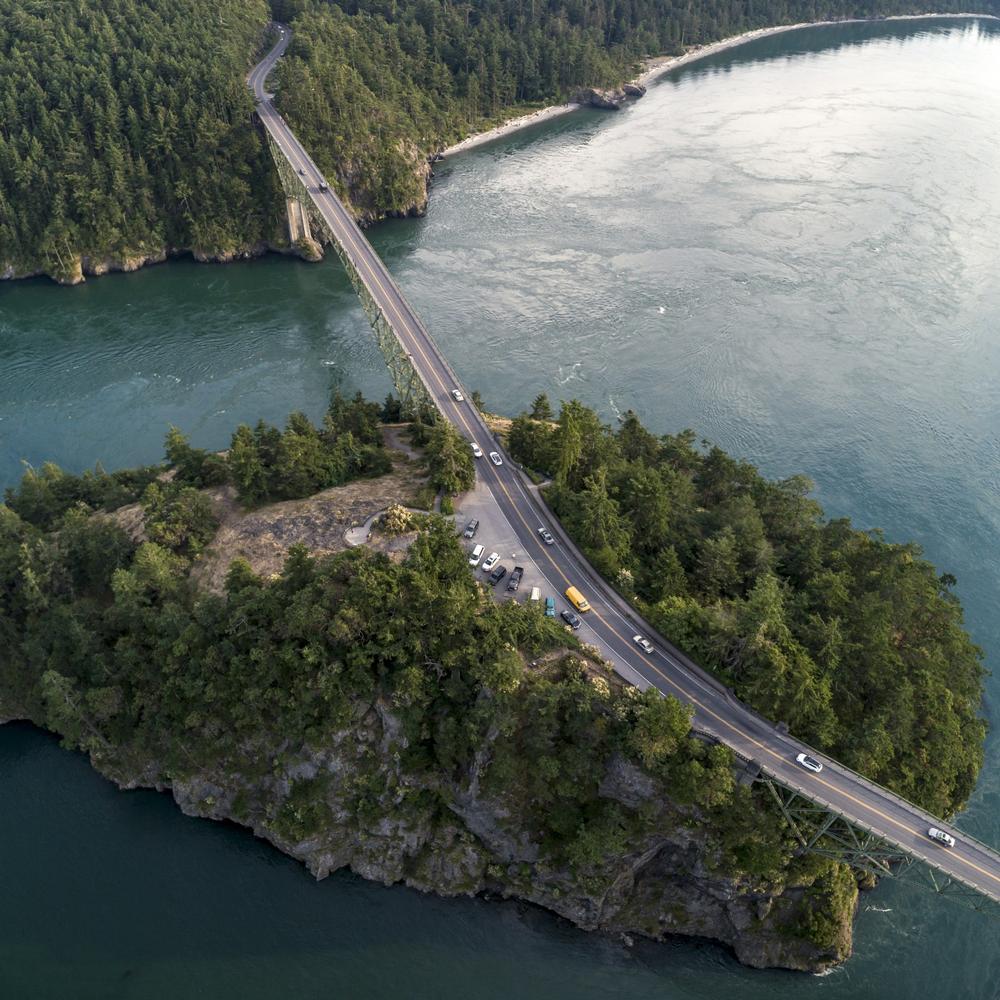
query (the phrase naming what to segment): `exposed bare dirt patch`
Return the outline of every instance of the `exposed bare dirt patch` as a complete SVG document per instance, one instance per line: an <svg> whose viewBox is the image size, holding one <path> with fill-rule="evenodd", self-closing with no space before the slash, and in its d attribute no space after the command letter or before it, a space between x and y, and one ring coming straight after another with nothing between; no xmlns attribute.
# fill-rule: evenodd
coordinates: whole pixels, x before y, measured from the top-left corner
<svg viewBox="0 0 1000 1000"><path fill-rule="evenodd" d="M362 523L373 514L395 503L413 506L418 493L426 482L419 455L405 440L402 426L385 427L385 440L393 461L393 471L379 478L358 480L344 486L331 488L306 499L279 502L252 510L243 510L232 485L204 490L220 523L216 536L192 568L191 579L206 589L221 593L231 561L238 557L247 560L255 572L266 577L280 572L291 546L299 542L319 557L347 549L344 535L348 528ZM110 514L136 542L146 541L143 513L141 504L131 504ZM386 539L385 548L389 551L400 547L396 539L392 545Z"/></svg>
<svg viewBox="0 0 1000 1000"><path fill-rule="evenodd" d="M250 511L242 511L230 486L210 493L222 524L216 537L192 570L192 579L205 588L217 592L223 589L226 574L233 559L239 557L247 560L255 572L266 577L280 572L291 546L302 543L314 555L323 556L347 549L344 535L347 529L366 520L371 514L397 502L408 502L423 484L422 469L402 456L390 474L374 479L356 481L341 487L335 487L305 499L281 502Z"/></svg>

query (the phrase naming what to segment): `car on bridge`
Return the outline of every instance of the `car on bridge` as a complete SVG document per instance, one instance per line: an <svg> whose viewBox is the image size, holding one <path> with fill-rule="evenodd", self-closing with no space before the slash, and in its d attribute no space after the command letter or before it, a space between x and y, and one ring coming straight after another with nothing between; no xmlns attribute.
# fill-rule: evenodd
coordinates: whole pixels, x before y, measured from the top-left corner
<svg viewBox="0 0 1000 1000"><path fill-rule="evenodd" d="M479 520L474 518L467 523L463 533L465 538L472 539L475 535L479 526Z"/></svg>
<svg viewBox="0 0 1000 1000"><path fill-rule="evenodd" d="M546 545L553 545L555 540L551 533L545 527L540 527L537 529L539 535Z"/></svg>
<svg viewBox="0 0 1000 1000"><path fill-rule="evenodd" d="M562 618L572 629L576 630L580 628L582 624L582 619L572 611L565 610L560 613Z"/></svg>
<svg viewBox="0 0 1000 1000"><path fill-rule="evenodd" d="M796 756L796 762L806 769L816 773L820 773L823 767L822 763L814 758L804 753L801 753Z"/></svg>
<svg viewBox="0 0 1000 1000"><path fill-rule="evenodd" d="M479 445L475 442L471 442L471 449L474 457L478 459L483 457L483 452Z"/></svg>
<svg viewBox="0 0 1000 1000"><path fill-rule="evenodd" d="M956 846L955 838L943 831L935 827L930 827L927 832L928 837L934 840L940 844L951 848Z"/></svg>
<svg viewBox="0 0 1000 1000"><path fill-rule="evenodd" d="M324 180L319 181L319 189L321 192L325 192L329 190L329 184Z"/></svg>
<svg viewBox="0 0 1000 1000"><path fill-rule="evenodd" d="M499 453L495 451L491 451L489 456L491 460L495 466L502 466L503 462L501 457Z"/></svg>
<svg viewBox="0 0 1000 1000"><path fill-rule="evenodd" d="M464 402L464 396L458 388L454 388L451 392L452 397L458 402Z"/></svg>
<svg viewBox="0 0 1000 1000"><path fill-rule="evenodd" d="M641 635L635 635L633 638L633 643L643 650L646 654L651 655L655 652L655 649L649 640Z"/></svg>

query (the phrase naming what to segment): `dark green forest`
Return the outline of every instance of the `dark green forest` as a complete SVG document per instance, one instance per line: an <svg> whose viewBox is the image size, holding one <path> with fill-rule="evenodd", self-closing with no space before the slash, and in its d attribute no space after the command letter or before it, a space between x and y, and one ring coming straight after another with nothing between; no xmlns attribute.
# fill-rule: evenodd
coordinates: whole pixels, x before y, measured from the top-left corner
<svg viewBox="0 0 1000 1000"><path fill-rule="evenodd" d="M984 723L980 716L983 677L981 654L966 632L952 577L938 574L917 545L889 543L878 531L859 531L846 519L826 520L805 476L772 483L753 466L697 439L693 432L661 436L650 434L630 411L614 429L576 400L564 403L556 420L546 397L538 397L532 411L513 420L509 442L512 456L553 479L545 494L549 504L595 566L636 604L662 633L770 719L786 721L795 734L938 815L958 810L971 792L983 760Z"/></svg>
<svg viewBox="0 0 1000 1000"><path fill-rule="evenodd" d="M674 699L622 686L604 666L580 655L574 639L535 605L496 603L478 586L451 523L433 514L422 521L402 562L363 547L320 560L293 546L280 576L262 579L240 558L231 564L222 594L196 587L188 574L214 533L202 492L189 485L153 482L143 492L148 541L136 543L108 513L81 499L50 515L46 530L15 512L23 487L0 512L0 712L44 725L118 781L162 784L210 776L239 789L233 819L256 818L287 843L328 835L376 836L381 824L453 827L452 798L478 768L484 793L503 803L512 834L540 845L539 872L565 871L585 892L601 892L626 858L675 828L695 838L712 875L751 879L755 888L805 887L782 909L781 933L840 958L856 894L850 871L826 858L797 855L795 840L762 790L737 785L729 750L690 735L690 711ZM352 793L334 817L322 778L289 781L283 794L268 779L301 754L357 738L353 729L374 703L385 706L400 724L393 761L370 749L350 778ZM646 773L652 799L631 804L602 793L602 777L623 758ZM112 505L150 475L116 473L102 493L68 482L61 495L85 492ZM496 884L530 896L532 870L523 865L513 877L500 864L489 866Z"/></svg>
<svg viewBox="0 0 1000 1000"><path fill-rule="evenodd" d="M0 269L12 264L19 272L37 269L67 279L77 273L81 255L96 260L147 256L168 248L191 249L210 256L242 253L262 239L281 232L280 191L269 155L251 125L253 102L242 80L259 44L269 12L264 0L105 0L101 3L0 0Z"/></svg>
<svg viewBox="0 0 1000 1000"><path fill-rule="evenodd" d="M756 28L809 21L925 12L931 8L917 0L708 0L682 3L677 0L493 0L459 4L444 0L349 0L340 4L316 0L273 0L275 14L294 28L293 41L278 71L278 104L304 143L358 214L369 219L406 211L424 202L423 158L463 136L510 116L518 106L563 102L584 86L617 85L635 75L642 57L670 54ZM931 7L941 11L993 10L996 4L986 0L970 6L958 0L940 0Z"/></svg>
<svg viewBox="0 0 1000 1000"><path fill-rule="evenodd" d="M476 581L451 523L433 514L418 521L406 556L395 560L365 546L320 560L293 546L280 576L263 579L236 558L219 594L198 587L190 574L216 535L210 488L231 482L251 506L380 470L385 454L375 440L379 420L397 415L393 399L384 406L335 396L320 428L294 413L284 429L242 427L225 456L194 449L175 428L166 437L167 466L73 476L50 466L28 473L0 507L0 693L2 712L47 726L118 780L167 783L211 773L251 787L288 752L342 739L373 699L390 707L405 734L398 757L410 791L400 797L376 756L356 779L350 821L361 833L385 821L447 822L449 801L486 745L481 788L504 803L513 824L542 844L544 863L567 870L592 892L609 865L667 824L692 828L718 874L810 887L787 932L834 949L853 905L853 883L845 869L816 856L796 857L795 841L767 799L735 782L731 753L690 734L690 710L675 700L621 685L535 604L495 603ZM983 724L978 715L983 671L947 576L939 576L914 545L898 545L823 516L804 477L774 482L691 434L653 436L629 413L615 429L573 400L555 416L544 396L510 428L513 455L553 478L545 497L596 565L669 636L764 713L935 812L949 813L965 801L982 761ZM333 827L321 782L293 782L285 798L253 802L275 834L296 843ZM601 793L602 776L621 757L644 770L655 783L657 808L626 805ZM412 434L428 451L428 472L460 487L465 463L451 457L454 432L417 424ZM145 537L127 532L114 511L139 502Z"/></svg>
<svg viewBox="0 0 1000 1000"><path fill-rule="evenodd" d="M582 86L616 84L632 75L641 56L675 52L752 28L820 19L921 12L926 6L913 0L746 0L679 4L674 0L498 0L459 4L442 0L273 0L270 9L265 0L109 0L101 4L0 1L0 268L19 274L39 269L63 280L79 280L81 265L143 259L176 249L224 259L284 239L280 185L266 148L252 122L252 101L243 76L260 53L266 21L273 15L292 24L294 40L276 75L279 107L359 217L368 220L419 208L426 199L427 156L453 140L526 107L566 99ZM937 0L935 10L996 9L995 0Z"/></svg>
<svg viewBox="0 0 1000 1000"><path fill-rule="evenodd" d="M611 754L626 754L669 788L672 799L714 818L720 864L774 878L791 864L791 844L776 821L770 828L746 821L749 791L735 787L729 751L689 737L690 712L675 700L612 685L609 671L571 656L576 641L536 606L497 604L478 587L452 525L438 516L426 517L402 563L361 547L320 561L294 546L280 578L263 581L239 558L232 563L222 595L199 590L188 574L217 528L203 487L220 480L218 456L192 449L175 429L166 438L173 479L164 479L164 467L74 476L50 466L8 491L0 512L0 698L5 712L33 718L116 774L148 773L151 761L163 781L217 767L255 774L257 747L268 741L320 745L351 725L357 702L386 697L406 727L406 770L431 782L459 781L485 741L495 744L486 781L521 811L523 822L543 838L550 859L585 871L648 829L649 811L631 814L598 795L599 779ZM379 407L335 398L323 434L362 439ZM325 818L296 800L276 809L275 827L299 838L322 826ZM113 512L138 497L145 515L145 541L128 535ZM376 789L358 801L358 822L375 821ZM825 869L808 861L794 869L809 880ZM300 421L292 416L285 437L302 436ZM530 669L530 657L547 657L545 668ZM446 808L445 800L420 802L421 808Z"/></svg>

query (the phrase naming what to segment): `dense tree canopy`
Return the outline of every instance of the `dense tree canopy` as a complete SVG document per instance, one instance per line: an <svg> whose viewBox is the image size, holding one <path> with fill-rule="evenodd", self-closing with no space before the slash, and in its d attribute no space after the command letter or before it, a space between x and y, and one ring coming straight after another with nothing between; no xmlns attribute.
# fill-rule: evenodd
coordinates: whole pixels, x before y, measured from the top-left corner
<svg viewBox="0 0 1000 1000"><path fill-rule="evenodd" d="M821 858L797 856L796 842L764 794L736 783L731 752L690 734L691 710L673 699L622 685L534 604L496 603L478 585L451 523L435 516L407 523L409 551L395 559L363 547L321 560L295 545L280 575L264 579L236 558L220 594L200 590L189 573L217 530L208 497L233 468L237 439L247 436L268 489L308 489L316 455L304 463L306 480L283 477L282 438L295 455L364 448L380 456L378 420L396 409L334 397L321 430L294 414L285 431L240 429L227 457L194 450L178 431L166 436L170 467L70 477L52 466L28 473L0 511L0 707L54 729L111 775L151 783L223 775L250 789L306 749L337 745L375 705L394 716L393 755L404 781L390 786L377 758L353 775L347 821L362 831L421 815L452 823L451 798L473 779L540 848L540 863L564 869L590 891L602 890L606 862L655 839L663 823L683 824L700 840L714 872L810 888L786 932L833 948L853 904L851 873ZM614 431L576 401L563 405L556 422L545 400L535 400L532 417L514 420L510 441L519 459L554 476L548 498L584 547L663 629L758 707L933 810L952 810L968 793L981 761L983 726L977 717L982 671L946 577L938 578L914 546L893 545L840 521L825 522L803 478L773 484L716 448L696 448L693 434L653 436L629 413ZM272 783L264 806L269 830L296 843L337 824L319 778ZM628 782L647 782L653 799L608 793L607 781L625 767ZM138 499L144 514L144 534L126 533L116 509ZM451 439L436 426L417 425L417 436L447 456ZM274 453L265 459L257 438L267 438Z"/></svg>
<svg viewBox="0 0 1000 1000"><path fill-rule="evenodd" d="M372 217L409 209L424 198L419 158L510 114L517 105L554 103L568 99L583 87L616 85L632 76L641 57L674 52L760 27L818 20L926 12L919 0L717 0L569 0L462 2L447 0L274 0L275 13L295 30L291 46L278 71L278 104L311 152L359 213ZM992 0L970 6L957 0L937 0L934 10L994 9Z"/></svg>
<svg viewBox="0 0 1000 1000"><path fill-rule="evenodd" d="M729 752L689 737L690 712L674 700L609 685L606 674L572 655L552 658L544 669L528 669L526 659L575 643L534 605L496 604L478 587L451 524L435 516L425 521L402 563L359 548L319 562L293 546L281 576L265 582L239 559L231 565L223 595L202 593L188 579L188 569L215 530L199 490L175 482L150 484L144 495L147 542L133 542L113 519L76 504L43 531L0 505L0 638L7 654L0 663L0 704L46 725L108 766L146 768L151 760L165 780L220 766L247 771L260 767L252 749L269 740L321 746L353 723L357 704L380 698L391 705L406 731L404 765L411 775L430 775L430 784L462 780L477 752L495 740L487 781L531 829L540 831L550 858L584 871L623 847L624 834L640 832L649 817L611 804L600 795L601 774L613 753L631 757L672 788L676 801L730 815L737 844L767 840L780 854L784 841L777 824L767 832L736 829L746 790L736 791ZM324 818L303 787L288 799L275 824L288 835L304 836ZM369 808L362 793L357 805L359 823Z"/></svg>
<svg viewBox="0 0 1000 1000"><path fill-rule="evenodd" d="M195 249L209 254L232 253L274 233L280 202L271 160L250 123L253 102L242 80L262 37L268 11L266 0L232 0L223 6L207 0L108 0L99 4L0 1L0 264L68 276L82 254L97 260L154 253L167 248Z"/></svg>
<svg viewBox="0 0 1000 1000"><path fill-rule="evenodd" d="M693 432L656 437L630 411L615 430L602 424L595 413L573 400L563 404L556 424L523 415L513 421L509 443L515 458L555 479L546 496L559 517L601 572L637 603L660 630L771 719L788 721L792 731L858 770L943 815L956 809L970 794L983 758L984 723L979 715L983 675L980 652L969 639L949 575L939 576L914 544L890 544L877 532L858 531L845 519L826 521L804 476L770 483L751 465L734 459L716 447L697 448Z"/></svg>
<svg viewBox="0 0 1000 1000"><path fill-rule="evenodd" d="M276 73L279 106L307 147L360 216L372 219L418 206L425 199L426 157L454 139L525 106L565 99L583 86L617 84L631 75L640 56L674 52L752 28L820 19L921 12L916 0L783 0L678 2L674 0L497 0L456 3L449 0L272 0L233 0L222 7L207 0L109 0L100 4L0 1L0 268L39 269L67 279L77 273L81 262L154 255L166 249L191 249L210 256L231 255L282 236L282 196L269 153L252 123L252 99L243 80L264 39L264 27L272 13L294 27L292 46ZM934 9L996 9L995 0L939 0Z"/></svg>

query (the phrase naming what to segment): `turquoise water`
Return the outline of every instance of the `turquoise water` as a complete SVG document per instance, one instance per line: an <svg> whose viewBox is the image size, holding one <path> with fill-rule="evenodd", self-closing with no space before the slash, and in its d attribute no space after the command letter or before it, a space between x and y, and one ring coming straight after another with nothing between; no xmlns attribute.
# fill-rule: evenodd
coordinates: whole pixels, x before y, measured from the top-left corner
<svg viewBox="0 0 1000 1000"><path fill-rule="evenodd" d="M995 275L1000 248L1000 31L988 22L928 21L815 28L761 40L674 73L619 115L583 111L439 164L429 217L381 226L371 235L466 383L499 412L517 412L540 390L596 405L609 418L631 406L657 431L689 426L774 475L807 472L828 512L920 542L937 565L957 576L970 627L994 670L1000 653L1000 292ZM234 827L186 819L164 795L118 792L43 734L23 725L0 728L0 998L262 997L828 998L1000 998L1000 925L909 886L885 885L863 899L853 961L826 977L749 972L714 945L680 940L632 947L577 931L531 908L482 900L445 901L340 875L316 885L301 868ZM274 259L212 268L183 261L66 290L41 281L0 286L0 484L16 480L20 459L112 467L159 459L165 424L178 423L200 444L220 447L237 421L321 411L331 384L381 397L390 387L365 321L334 259L316 266ZM1000 741L993 736L980 786L960 826L1000 845ZM992 677L985 710L996 727L1000 680Z"/></svg>

